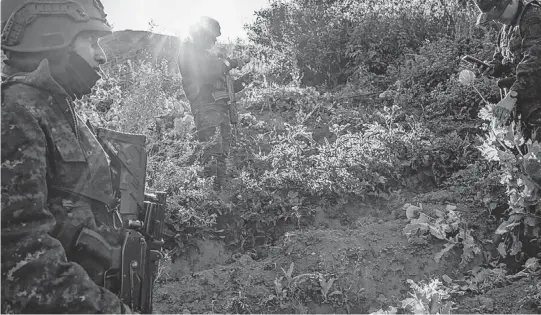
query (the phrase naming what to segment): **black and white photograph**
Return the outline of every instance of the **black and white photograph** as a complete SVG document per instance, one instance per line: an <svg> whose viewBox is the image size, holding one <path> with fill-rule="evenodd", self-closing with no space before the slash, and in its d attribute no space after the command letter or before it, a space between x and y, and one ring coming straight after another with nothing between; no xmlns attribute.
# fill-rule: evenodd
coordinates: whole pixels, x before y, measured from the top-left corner
<svg viewBox="0 0 541 315"><path fill-rule="evenodd" d="M1 30L1 313L10 314L535 314L541 313L541 0L0 0Z"/></svg>

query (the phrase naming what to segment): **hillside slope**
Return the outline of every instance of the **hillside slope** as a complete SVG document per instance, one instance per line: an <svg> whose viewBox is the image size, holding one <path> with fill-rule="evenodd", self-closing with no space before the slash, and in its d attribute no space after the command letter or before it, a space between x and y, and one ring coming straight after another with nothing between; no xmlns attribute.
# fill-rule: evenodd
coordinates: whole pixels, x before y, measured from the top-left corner
<svg viewBox="0 0 541 315"><path fill-rule="evenodd" d="M149 57L155 62L160 62L164 60L168 61L170 71L176 73L176 59L180 45L180 39L177 37L155 33L147 31L121 30L123 31L116 31L112 34L104 37L100 39L100 43L106 54L108 62L105 67L106 69L129 60L136 61Z"/></svg>

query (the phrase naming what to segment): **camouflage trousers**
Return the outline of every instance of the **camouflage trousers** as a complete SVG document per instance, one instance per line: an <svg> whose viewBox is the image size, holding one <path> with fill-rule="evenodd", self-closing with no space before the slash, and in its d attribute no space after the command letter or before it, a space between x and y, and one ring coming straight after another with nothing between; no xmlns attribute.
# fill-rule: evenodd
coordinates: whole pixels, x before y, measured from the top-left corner
<svg viewBox="0 0 541 315"><path fill-rule="evenodd" d="M232 134L230 122L228 105L224 102L216 102L218 103L205 104L192 109L197 130L198 139L203 147L203 152L201 162L204 167L204 176L207 177L215 176L214 190L221 190L226 178L227 171L226 160L229 154L232 138Z"/></svg>
<svg viewBox="0 0 541 315"><path fill-rule="evenodd" d="M532 112L527 118L522 121L521 125L524 138L528 140L529 139L536 141L541 142L541 105L540 108Z"/></svg>

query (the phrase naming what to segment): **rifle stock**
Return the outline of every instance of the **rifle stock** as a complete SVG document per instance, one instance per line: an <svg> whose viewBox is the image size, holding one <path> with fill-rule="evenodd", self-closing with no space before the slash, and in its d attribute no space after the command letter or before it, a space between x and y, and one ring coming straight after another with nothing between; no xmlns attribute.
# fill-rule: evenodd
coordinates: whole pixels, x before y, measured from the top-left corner
<svg viewBox="0 0 541 315"><path fill-rule="evenodd" d="M96 137L111 158L111 165L116 174L114 182L114 186L120 196L120 204L114 211L120 214L123 239L121 246L116 247L112 246L99 234L88 229L83 229L80 233L76 242L76 246L83 248L92 255L108 261L110 266L104 276L104 287L118 295L122 301L134 311L144 313L152 313L153 282L157 271L157 263L163 256L161 249L163 242L162 238L165 216L166 192L145 193L146 163L146 151L145 147L146 137L142 135L128 134L102 128L96 128Z"/></svg>

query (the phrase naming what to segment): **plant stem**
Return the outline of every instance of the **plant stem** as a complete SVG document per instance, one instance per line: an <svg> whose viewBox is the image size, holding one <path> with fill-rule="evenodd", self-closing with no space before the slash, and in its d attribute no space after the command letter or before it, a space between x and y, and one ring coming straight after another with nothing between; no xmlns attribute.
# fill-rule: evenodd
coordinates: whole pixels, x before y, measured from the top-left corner
<svg viewBox="0 0 541 315"><path fill-rule="evenodd" d="M473 88L479 95L485 103L490 104L483 96L480 92L476 87L472 85Z"/></svg>

